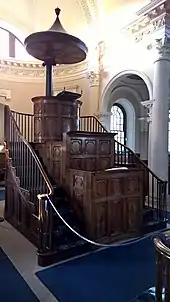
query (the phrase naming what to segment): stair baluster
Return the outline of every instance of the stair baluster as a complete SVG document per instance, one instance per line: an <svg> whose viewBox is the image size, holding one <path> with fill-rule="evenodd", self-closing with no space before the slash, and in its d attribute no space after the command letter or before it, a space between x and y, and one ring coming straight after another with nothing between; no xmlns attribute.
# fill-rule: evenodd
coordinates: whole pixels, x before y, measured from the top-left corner
<svg viewBox="0 0 170 302"><path fill-rule="evenodd" d="M21 134L20 130L23 130L24 136L28 138L29 140L33 138L32 133L33 133L32 129L26 127L30 124L32 125L32 117L25 115L12 112L8 106L5 106L5 130L6 154L6 185L5 216L9 222L23 233L33 233L31 229L33 229L34 220L36 220L34 232L39 236L39 242L42 242L44 236L43 229L47 230L48 220L48 214L45 205L45 201L42 199L41 209L44 211L39 212L39 204L37 198L37 194L45 194L52 195L53 191L53 187L50 182L39 159L29 143ZM21 211L22 212L21 219L24 220L18 224L18 216ZM47 217L43 222L43 227L42 225L40 216ZM37 239L31 237L30 240L37 244ZM18 125L14 119L16 118ZM28 123L29 118L30 122Z"/></svg>
<svg viewBox="0 0 170 302"><path fill-rule="evenodd" d="M144 188L143 207L153 210L154 219L157 221L164 221L166 218L166 211L167 213L166 202L167 182L162 180L154 174L144 162L140 159L139 155L136 154L128 147L115 140L115 166L118 167L124 167L122 166L133 168L137 167L143 169L144 177ZM108 132L107 130L95 116L81 116L80 119L80 131L86 131L103 132Z"/></svg>

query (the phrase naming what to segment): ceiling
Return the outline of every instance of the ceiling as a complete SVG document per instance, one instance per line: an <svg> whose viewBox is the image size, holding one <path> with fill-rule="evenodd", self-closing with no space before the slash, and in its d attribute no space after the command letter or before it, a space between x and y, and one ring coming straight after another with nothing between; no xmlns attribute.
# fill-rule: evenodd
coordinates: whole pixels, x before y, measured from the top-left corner
<svg viewBox="0 0 170 302"><path fill-rule="evenodd" d="M102 22L106 24L111 28L114 23L119 23L119 27L123 26L126 19L125 16L129 16L133 12L151 1L143 0L47 0L6 0L8 1L0 0L0 19L10 23L24 33L25 36L30 33L36 31L48 29L51 26L55 19L55 14L54 9L58 6L61 10L60 19L64 27L68 32L81 38L86 39L95 37L95 33L90 30L95 21L97 25L95 28L96 32L99 30L98 26L99 22L102 27ZM123 15L120 14L123 10ZM117 14L118 18L115 18Z"/></svg>
<svg viewBox="0 0 170 302"><path fill-rule="evenodd" d="M101 0L105 11L107 15L108 14L109 15L115 11L122 9L128 9L126 8L130 7L135 10L146 4L151 1L143 0Z"/></svg>

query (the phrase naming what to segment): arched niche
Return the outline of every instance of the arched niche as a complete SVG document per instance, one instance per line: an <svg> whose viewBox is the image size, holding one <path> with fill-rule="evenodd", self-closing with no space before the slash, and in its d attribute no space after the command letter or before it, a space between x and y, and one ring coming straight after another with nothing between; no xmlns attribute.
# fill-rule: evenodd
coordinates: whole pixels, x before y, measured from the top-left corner
<svg viewBox="0 0 170 302"><path fill-rule="evenodd" d="M104 93L100 104L101 106L100 112L108 113L108 118L110 118L111 108L114 103L118 103L122 105L126 112L127 116L127 138L126 145L132 149L137 153L141 153L141 158L147 159L148 153L148 126L145 121L147 116L147 111L140 102L150 99L152 96L152 85L150 81L147 77L143 76L144 80L136 74L130 74L129 71L119 74L115 77L108 83L107 88ZM143 126L145 122L145 127Z"/></svg>

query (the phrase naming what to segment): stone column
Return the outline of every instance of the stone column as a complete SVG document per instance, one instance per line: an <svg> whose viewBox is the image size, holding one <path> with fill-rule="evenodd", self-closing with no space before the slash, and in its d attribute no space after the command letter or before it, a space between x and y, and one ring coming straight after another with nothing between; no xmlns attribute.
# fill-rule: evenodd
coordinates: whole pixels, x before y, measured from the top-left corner
<svg viewBox="0 0 170 302"><path fill-rule="evenodd" d="M166 37L164 39L158 40L159 44L157 48L159 53L159 58L155 61L154 66L153 92L154 101L152 111L152 123L151 146L151 168L154 173L163 180L168 180L168 123L169 107L170 85L170 39Z"/></svg>

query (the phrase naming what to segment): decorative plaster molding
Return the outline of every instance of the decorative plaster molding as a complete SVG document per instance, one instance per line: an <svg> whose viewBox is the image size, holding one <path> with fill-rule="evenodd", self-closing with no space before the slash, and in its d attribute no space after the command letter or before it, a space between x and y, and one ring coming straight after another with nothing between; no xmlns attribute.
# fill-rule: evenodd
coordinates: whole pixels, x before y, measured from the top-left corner
<svg viewBox="0 0 170 302"><path fill-rule="evenodd" d="M92 23L94 19L98 17L98 8L97 4L95 0L78 0L79 4L86 19L87 23L87 24L91 24Z"/></svg>
<svg viewBox="0 0 170 302"><path fill-rule="evenodd" d="M154 9L159 5L163 4L166 0L150 0L150 3L141 8L140 10L135 13L139 16L145 15L147 13L152 9L152 10Z"/></svg>
<svg viewBox="0 0 170 302"><path fill-rule="evenodd" d="M106 52L106 45L104 41L100 41L97 46L98 54L98 59L99 71L102 71L104 68L104 64L103 60Z"/></svg>
<svg viewBox="0 0 170 302"><path fill-rule="evenodd" d="M149 100L141 102L142 106L143 105L147 110L148 108L147 117L146 119L148 123L151 123L152 121L152 111L154 100Z"/></svg>
<svg viewBox="0 0 170 302"><path fill-rule="evenodd" d="M157 3L155 3L155 1L148 6L146 12L141 14L139 12L138 15L139 15L138 19L133 22L123 29L122 31L126 33L130 33L134 38L135 42L139 42L143 40L145 37L150 35L157 31L165 26L167 13L166 12L166 1L164 0L162 1L157 1Z"/></svg>
<svg viewBox="0 0 170 302"><path fill-rule="evenodd" d="M0 77L2 76L6 76L10 81L11 77L13 80L17 80L17 78L20 78L20 80L24 81L25 79L30 81L37 80L44 80L45 76L45 68L39 63L31 63L23 62L8 60L0 60ZM68 79L73 77L77 77L81 75L86 74L88 68L88 64L87 61L76 64L70 65L62 65L54 67L53 72L53 78L58 80L63 79Z"/></svg>
<svg viewBox="0 0 170 302"><path fill-rule="evenodd" d="M156 39L156 48L158 51L158 55L159 53L160 57L170 57L170 37L165 36L164 38Z"/></svg>
<svg viewBox="0 0 170 302"><path fill-rule="evenodd" d="M99 86L99 80L100 76L99 73L93 71L89 71L87 74L87 79L89 79L90 84L90 88L91 87Z"/></svg>

